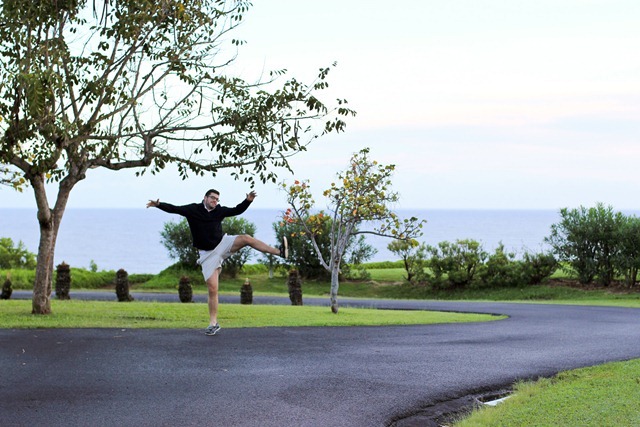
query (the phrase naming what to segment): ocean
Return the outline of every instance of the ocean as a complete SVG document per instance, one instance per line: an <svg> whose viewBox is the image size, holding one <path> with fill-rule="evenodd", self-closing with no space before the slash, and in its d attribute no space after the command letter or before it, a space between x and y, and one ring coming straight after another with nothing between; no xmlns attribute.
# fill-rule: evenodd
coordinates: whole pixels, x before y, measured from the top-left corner
<svg viewBox="0 0 640 427"><path fill-rule="evenodd" d="M73 267L88 268L93 261L100 270L116 270L123 268L129 273L158 273L175 262L168 255L168 250L160 243L163 226L168 221L178 222L181 217L157 210L159 209L67 209L61 223L55 254L55 266L63 261ZM397 212L402 218L413 216L427 220L421 241L433 246L441 241L454 241L458 239L473 239L481 242L485 250L491 252L501 243L509 250L517 253L542 251L546 249L544 238L549 235L551 225L560 220L559 211L549 210L401 210ZM37 253L39 232L35 209L0 209L0 237L10 237L16 245L21 240L29 251ZM274 226L281 214L281 210L269 209L248 209L242 217L256 225L256 238L276 246ZM367 242L378 251L370 261L389 261L397 259L386 247L391 239L367 235ZM257 262L260 254L256 253L249 262Z"/></svg>

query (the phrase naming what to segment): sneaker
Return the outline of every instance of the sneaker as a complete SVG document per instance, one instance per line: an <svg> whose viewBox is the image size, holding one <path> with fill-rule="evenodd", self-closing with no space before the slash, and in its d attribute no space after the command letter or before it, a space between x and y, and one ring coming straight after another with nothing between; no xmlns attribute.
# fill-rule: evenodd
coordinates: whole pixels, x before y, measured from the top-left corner
<svg viewBox="0 0 640 427"><path fill-rule="evenodd" d="M288 242L286 237L283 237L283 243L281 247L279 248L280 250L280 254L279 254L282 258L287 259L288 257Z"/></svg>
<svg viewBox="0 0 640 427"><path fill-rule="evenodd" d="M208 335L212 336L214 335L221 329L218 323L214 324L216 325L209 325L205 330L205 334Z"/></svg>

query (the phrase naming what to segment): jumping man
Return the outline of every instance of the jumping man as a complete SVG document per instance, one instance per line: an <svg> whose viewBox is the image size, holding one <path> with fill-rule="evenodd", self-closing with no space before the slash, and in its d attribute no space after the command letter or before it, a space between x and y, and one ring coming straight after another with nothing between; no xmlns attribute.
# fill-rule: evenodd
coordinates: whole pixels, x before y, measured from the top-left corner
<svg viewBox="0 0 640 427"><path fill-rule="evenodd" d="M202 202L178 206L156 200L150 200L146 206L158 208L168 213L181 215L186 218L190 228L193 244L199 251L200 257L197 262L201 265L204 278L208 288L208 304L210 319L209 325L205 330L206 335L215 335L220 329L217 319L219 278L223 261L242 248L249 246L261 252L280 256L286 259L288 255L287 237L283 237L282 248L274 248L248 235L231 236L223 233L222 228L222 220L227 217L239 215L245 212L256 196L255 191L251 191L241 203L232 208L219 205L220 194L217 190L211 189L206 192Z"/></svg>

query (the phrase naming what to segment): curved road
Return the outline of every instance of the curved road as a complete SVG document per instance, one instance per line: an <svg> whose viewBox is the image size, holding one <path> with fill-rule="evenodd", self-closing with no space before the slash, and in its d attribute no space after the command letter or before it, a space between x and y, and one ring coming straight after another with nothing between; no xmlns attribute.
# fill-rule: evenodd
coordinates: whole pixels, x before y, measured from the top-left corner
<svg viewBox="0 0 640 427"><path fill-rule="evenodd" d="M439 301L364 301L341 299L342 306L363 304L383 308L420 309L507 314L509 319L483 323L392 327L224 329L214 337L206 337L201 330L78 329L14 330L0 329L0 417L3 426L80 426L353 426L426 425L409 417L431 405L475 393L507 387L519 379L553 375L559 371L620 360L640 358L640 309L532 304L443 302ZM138 299L177 300L177 296L133 294ZM75 294L72 298L115 298L114 294ZM256 303L289 303L284 299L254 298ZM305 298L305 304L326 304L326 300ZM30 294L17 292L15 298L30 298ZM238 302L238 298L225 297L223 302Z"/></svg>

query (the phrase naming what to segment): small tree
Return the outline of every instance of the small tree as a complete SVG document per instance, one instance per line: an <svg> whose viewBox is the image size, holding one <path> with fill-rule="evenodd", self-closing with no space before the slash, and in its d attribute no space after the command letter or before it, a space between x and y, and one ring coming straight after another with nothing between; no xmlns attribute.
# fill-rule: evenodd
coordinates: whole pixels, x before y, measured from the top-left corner
<svg viewBox="0 0 640 427"><path fill-rule="evenodd" d="M296 180L292 186L283 185L288 194L288 202L291 206L291 210L287 212L286 219L304 227L304 237L310 240L320 264L331 274L331 288L330 293L331 309L333 313L338 313L338 300L339 278L341 263L349 242L354 235L363 234L370 234L399 239L412 239L422 234L420 230L424 222L414 217L402 221L391 209L391 205L398 201L399 195L391 190L391 176L395 168L394 165L383 166L369 159L369 149L365 148L352 156L349 167L337 175L339 184L332 183L330 188L323 193L329 199L331 220L331 228L329 232L330 252L327 257L318 245L318 236L322 231L323 215L313 215L314 202L308 181L300 182ZM360 228L372 224L372 229Z"/></svg>
<svg viewBox="0 0 640 427"><path fill-rule="evenodd" d="M640 268L640 218L632 216L624 219L620 225L619 234L619 249L614 259L614 263L618 272L625 278L626 285L630 287L634 286L637 281L638 275Z"/></svg>
<svg viewBox="0 0 640 427"><path fill-rule="evenodd" d="M424 268L416 257L416 249L420 244L414 239L409 240L395 240L388 244L387 249L400 258L403 262L404 267L407 274L405 278L408 282L413 283L417 268Z"/></svg>
<svg viewBox="0 0 640 427"><path fill-rule="evenodd" d="M614 262L619 245L620 229L625 217L620 212L614 213L611 206L605 207L601 202L594 207L588 209L582 206L580 208L571 210L564 208L560 210L561 222L551 225L551 235L544 240L550 244L559 261L567 263L578 275L579 281L584 284L590 283L596 278L601 285L608 286L612 281L615 274Z"/></svg>
<svg viewBox="0 0 640 427"><path fill-rule="evenodd" d="M537 285L542 283L551 277L558 267L558 262L551 253L534 253L524 252L522 262L521 260L522 270L521 272L522 278L521 280L523 284Z"/></svg>

